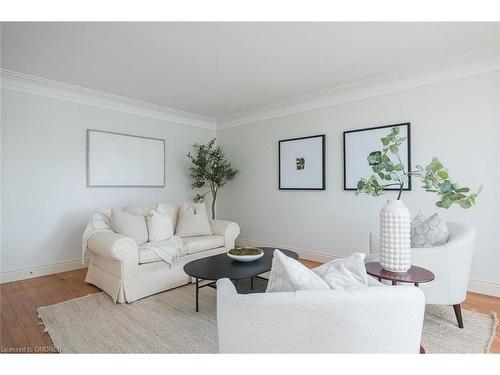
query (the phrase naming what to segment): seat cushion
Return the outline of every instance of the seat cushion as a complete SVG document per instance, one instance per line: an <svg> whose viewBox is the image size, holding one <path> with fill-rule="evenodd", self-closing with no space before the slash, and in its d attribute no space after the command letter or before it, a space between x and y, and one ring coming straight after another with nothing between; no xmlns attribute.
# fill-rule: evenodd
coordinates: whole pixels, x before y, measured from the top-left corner
<svg viewBox="0 0 500 375"><path fill-rule="evenodd" d="M224 237L217 235L211 235L209 236L187 237L181 239L184 243L185 250L184 255L181 251L180 257L187 254L193 254L209 250L216 248L224 247ZM139 247L139 264L144 264L156 262L163 261L153 250Z"/></svg>
<svg viewBox="0 0 500 375"><path fill-rule="evenodd" d="M207 236L185 237L181 238L187 247L187 253L192 254L207 250L224 246L224 237L219 235L205 235Z"/></svg>
<svg viewBox="0 0 500 375"><path fill-rule="evenodd" d="M153 250L149 249L139 248L139 264L144 264L156 262L160 261L164 262L163 261Z"/></svg>

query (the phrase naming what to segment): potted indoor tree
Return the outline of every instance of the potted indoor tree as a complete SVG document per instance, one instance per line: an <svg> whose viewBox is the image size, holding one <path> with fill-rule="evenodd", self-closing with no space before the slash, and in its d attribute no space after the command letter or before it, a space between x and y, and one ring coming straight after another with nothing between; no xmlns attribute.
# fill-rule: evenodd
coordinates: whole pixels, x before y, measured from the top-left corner
<svg viewBox="0 0 500 375"><path fill-rule="evenodd" d="M234 178L238 171L231 167L231 163L227 160L222 147L215 144L215 137L206 144L193 144L194 154L189 153L187 156L191 160L190 173L192 180L192 188L196 189L209 188L205 192L197 193L194 198L194 202L203 202L207 194L211 193L212 199L211 205L212 215L212 219L215 219L216 214L215 207L219 191L226 183Z"/></svg>

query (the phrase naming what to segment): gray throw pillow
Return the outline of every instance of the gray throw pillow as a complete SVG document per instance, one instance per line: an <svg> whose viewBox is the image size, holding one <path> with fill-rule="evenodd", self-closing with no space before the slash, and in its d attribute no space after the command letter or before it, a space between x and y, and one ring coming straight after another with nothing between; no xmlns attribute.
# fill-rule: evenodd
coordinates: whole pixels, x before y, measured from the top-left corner
<svg viewBox="0 0 500 375"><path fill-rule="evenodd" d="M411 248L425 248L443 245L448 241L448 235L449 237L448 229L444 220L437 213L430 216L426 216L420 211L411 222Z"/></svg>

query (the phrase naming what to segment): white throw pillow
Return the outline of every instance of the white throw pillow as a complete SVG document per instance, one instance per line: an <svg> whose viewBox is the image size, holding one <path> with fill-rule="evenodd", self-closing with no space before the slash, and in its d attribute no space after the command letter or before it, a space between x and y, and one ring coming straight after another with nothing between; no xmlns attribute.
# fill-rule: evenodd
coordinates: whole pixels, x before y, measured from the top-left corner
<svg viewBox="0 0 500 375"><path fill-rule="evenodd" d="M325 290L330 288L326 282L321 279L318 275L297 261L287 256L277 249L273 252L273 261L266 292L291 292L299 290Z"/></svg>
<svg viewBox="0 0 500 375"><path fill-rule="evenodd" d="M331 289L347 289L368 287L368 278L364 261L365 257L365 253L355 253L351 255L340 259L336 259L313 269L314 272L318 275L328 284Z"/></svg>
<svg viewBox="0 0 500 375"><path fill-rule="evenodd" d="M176 235L182 237L188 237L208 235L213 234L208 218L206 209L204 203L190 203L188 204L184 204L180 207L178 217L176 231Z"/></svg>
<svg viewBox="0 0 500 375"><path fill-rule="evenodd" d="M163 213L167 214L171 218L173 231L176 232L177 219L178 219L179 206L177 205L165 203L161 203L157 205L155 209L161 213Z"/></svg>
<svg viewBox="0 0 500 375"><path fill-rule="evenodd" d="M111 226L115 232L126 236L131 238L135 240L138 245L140 245L148 241L148 232L145 217L141 214L136 214L132 213L119 209L114 209L113 207L111 214Z"/></svg>
<svg viewBox="0 0 500 375"><path fill-rule="evenodd" d="M173 236L173 230L172 221L169 215L165 213L162 213L152 208L149 213L146 217L146 221L148 232L150 242L163 241L169 239Z"/></svg>
<svg viewBox="0 0 500 375"><path fill-rule="evenodd" d="M425 248L443 245L448 241L449 232L445 222L437 213L428 217L419 212L411 223L411 248Z"/></svg>

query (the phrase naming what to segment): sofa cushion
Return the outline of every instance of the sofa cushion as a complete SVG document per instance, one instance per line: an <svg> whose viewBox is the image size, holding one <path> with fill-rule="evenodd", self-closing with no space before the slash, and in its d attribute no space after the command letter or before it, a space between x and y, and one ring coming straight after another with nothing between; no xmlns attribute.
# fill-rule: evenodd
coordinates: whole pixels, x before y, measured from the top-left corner
<svg viewBox="0 0 500 375"><path fill-rule="evenodd" d="M223 247L224 245L224 237L217 235L211 235L209 236L201 236L182 238L182 240L184 243L183 249L179 255L182 257L186 255L194 254L213 249ZM163 261L153 250L147 248L139 247L139 264L143 264L156 262Z"/></svg>
<svg viewBox="0 0 500 375"><path fill-rule="evenodd" d="M175 234L176 231L177 221L178 216L179 206L177 205L165 203L159 203L156 207L156 208L159 212L167 214L171 219L172 223L172 227Z"/></svg>
<svg viewBox="0 0 500 375"><path fill-rule="evenodd" d="M154 209L151 209L146 217L147 228L150 242L162 241L167 240L173 236L173 228L172 221L169 215L165 213L162 213Z"/></svg>
<svg viewBox="0 0 500 375"><path fill-rule="evenodd" d="M213 234L208 218L205 205L202 203L190 203L188 204L184 204L180 207L178 217L176 231L176 235L181 237L204 236Z"/></svg>
<svg viewBox="0 0 500 375"><path fill-rule="evenodd" d="M219 235L209 235L205 236L185 237L181 238L187 247L187 253L192 254L207 250L224 246L225 242L224 241L224 237Z"/></svg>
<svg viewBox="0 0 500 375"><path fill-rule="evenodd" d="M449 235L447 226L444 220L436 213L430 216L426 216L420 211L411 222L411 248L425 248L444 245L448 240Z"/></svg>
<svg viewBox="0 0 500 375"><path fill-rule="evenodd" d="M138 245L140 245L148 241L148 232L145 217L139 212L135 213L131 213L131 212L113 208L111 212L111 226L115 232L131 238L135 240Z"/></svg>
<svg viewBox="0 0 500 375"><path fill-rule="evenodd" d="M163 261L152 249L139 248L139 253L138 260L139 264L144 264L156 262Z"/></svg>
<svg viewBox="0 0 500 375"><path fill-rule="evenodd" d="M313 269L313 271L317 274L333 289L346 289L368 287L368 278L364 262L365 257L365 253L355 253L343 258L333 260Z"/></svg>
<svg viewBox="0 0 500 375"><path fill-rule="evenodd" d="M266 293L273 292L292 292L300 290L329 290L330 288L326 282L319 276L296 260L287 256L280 251L276 249L273 254L272 266L266 291Z"/></svg>

